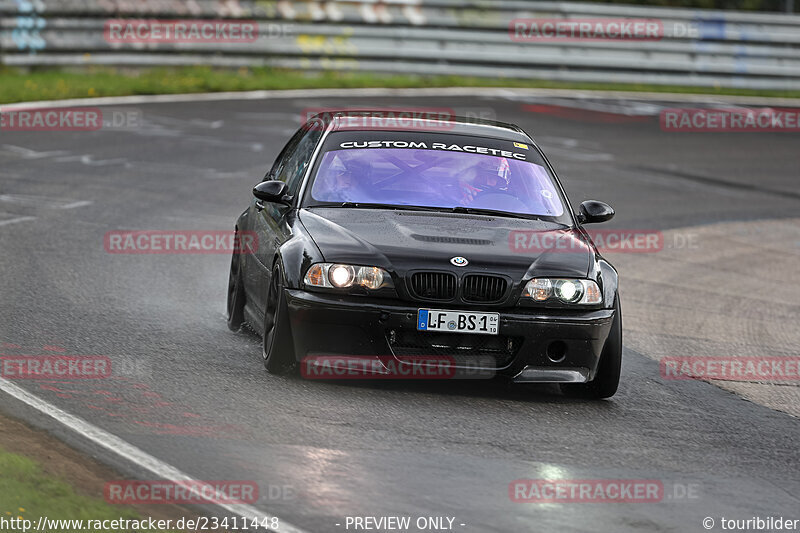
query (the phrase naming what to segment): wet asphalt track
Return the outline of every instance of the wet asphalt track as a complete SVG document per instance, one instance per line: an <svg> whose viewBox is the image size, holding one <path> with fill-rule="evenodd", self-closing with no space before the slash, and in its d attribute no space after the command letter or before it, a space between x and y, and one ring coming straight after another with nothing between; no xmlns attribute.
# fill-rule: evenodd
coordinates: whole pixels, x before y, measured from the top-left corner
<svg viewBox="0 0 800 533"><path fill-rule="evenodd" d="M566 400L549 387L508 388L503 382L389 383L333 383L270 376L263 371L258 336L227 331L224 314L229 255L112 255L104 252L103 234L115 229L229 229L250 200L250 191L299 122L303 108L341 105L443 107L519 123L539 141L556 167L574 205L592 197L612 203L619 214L607 227L668 229L716 222L799 216L798 135L782 133L679 134L660 131L657 118L630 120L591 112L573 118L523 110L526 103L573 105L560 99L523 97L367 98L311 98L288 100L151 104L126 107L142 113L138 128L87 133L0 133L0 244L3 279L0 303L0 341L3 354L63 353L110 356L115 370L113 379L56 383L16 382L29 391L97 425L199 479L257 480L262 491L258 506L310 532L344 531L344 516L451 516L456 531L703 531L702 518L800 517L800 428L797 419L738 398L707 383L661 380L657 362L626 349L621 390L610 402ZM517 478L643 479L663 481L666 495L660 504L522 504L509 501L508 484ZM41 426L132 476L150 477L4 395L0 409ZM651 113L660 103L596 102L604 109ZM282 496L275 487L291 487Z"/></svg>

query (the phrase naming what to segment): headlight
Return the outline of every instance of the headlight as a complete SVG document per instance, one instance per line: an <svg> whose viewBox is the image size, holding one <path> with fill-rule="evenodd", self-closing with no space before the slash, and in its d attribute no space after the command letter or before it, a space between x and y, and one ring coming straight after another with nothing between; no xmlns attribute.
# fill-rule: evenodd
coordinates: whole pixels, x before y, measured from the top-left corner
<svg viewBox="0 0 800 533"><path fill-rule="evenodd" d="M355 275L355 268L349 265L341 265L337 264L330 267L328 273L328 279L333 286L339 288L343 288L352 286Z"/></svg>
<svg viewBox="0 0 800 533"><path fill-rule="evenodd" d="M522 295L525 298L529 298L536 302L557 301L567 304L589 305L602 303L602 297L598 284L592 280L576 279L535 278L529 281L526 285Z"/></svg>
<svg viewBox="0 0 800 533"><path fill-rule="evenodd" d="M555 284L555 293L558 299L566 303L574 303L578 301L582 298L584 290L583 291L583 286L578 280L557 280Z"/></svg>
<svg viewBox="0 0 800 533"><path fill-rule="evenodd" d="M316 263L309 268L304 278L304 283L309 286L327 288L339 288L362 287L371 290L393 287L392 279L388 272L378 267L370 266L358 266L342 264L322 263Z"/></svg>
<svg viewBox="0 0 800 533"><path fill-rule="evenodd" d="M550 279L542 278L544 279L532 279L527 285L524 295L530 297L536 301L545 301L552 296L553 285Z"/></svg>
<svg viewBox="0 0 800 533"><path fill-rule="evenodd" d="M376 267L360 267L356 279L356 283L361 286L374 290L381 288L387 280L392 280L385 272L383 269Z"/></svg>

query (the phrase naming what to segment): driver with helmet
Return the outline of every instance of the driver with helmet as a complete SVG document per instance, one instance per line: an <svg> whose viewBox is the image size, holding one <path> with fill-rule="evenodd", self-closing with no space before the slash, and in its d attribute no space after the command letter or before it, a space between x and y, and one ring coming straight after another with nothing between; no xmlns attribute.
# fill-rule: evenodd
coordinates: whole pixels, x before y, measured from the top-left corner
<svg viewBox="0 0 800 533"><path fill-rule="evenodd" d="M464 175L461 181L462 199L463 203L467 204L471 203L478 197L486 194L497 193L507 193L509 184L509 162L504 158L500 158L499 165L494 157L481 157L478 163L468 168L464 171Z"/></svg>

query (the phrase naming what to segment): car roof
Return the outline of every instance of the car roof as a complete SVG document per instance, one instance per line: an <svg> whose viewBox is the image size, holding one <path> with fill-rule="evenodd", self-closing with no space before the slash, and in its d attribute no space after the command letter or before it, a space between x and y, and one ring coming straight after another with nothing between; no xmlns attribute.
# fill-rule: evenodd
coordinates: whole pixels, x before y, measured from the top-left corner
<svg viewBox="0 0 800 533"><path fill-rule="evenodd" d="M444 108L416 109L388 109L330 110L313 115L308 121L321 120L325 126L325 130L334 131L368 131L372 130L389 131L409 131L426 133L468 135L514 141L530 142L532 139L520 128L513 124L479 118L455 116ZM367 123L363 118L371 119L372 127ZM431 126L426 127L426 122Z"/></svg>

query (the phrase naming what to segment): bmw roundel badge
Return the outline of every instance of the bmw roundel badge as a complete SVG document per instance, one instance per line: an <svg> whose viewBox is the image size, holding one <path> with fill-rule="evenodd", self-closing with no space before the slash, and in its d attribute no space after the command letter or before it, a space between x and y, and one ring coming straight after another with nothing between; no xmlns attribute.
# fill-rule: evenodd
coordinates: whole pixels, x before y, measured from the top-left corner
<svg viewBox="0 0 800 533"><path fill-rule="evenodd" d="M454 266L461 267L467 266L469 263L467 259L464 257L458 256L457 257L453 257L450 261Z"/></svg>

